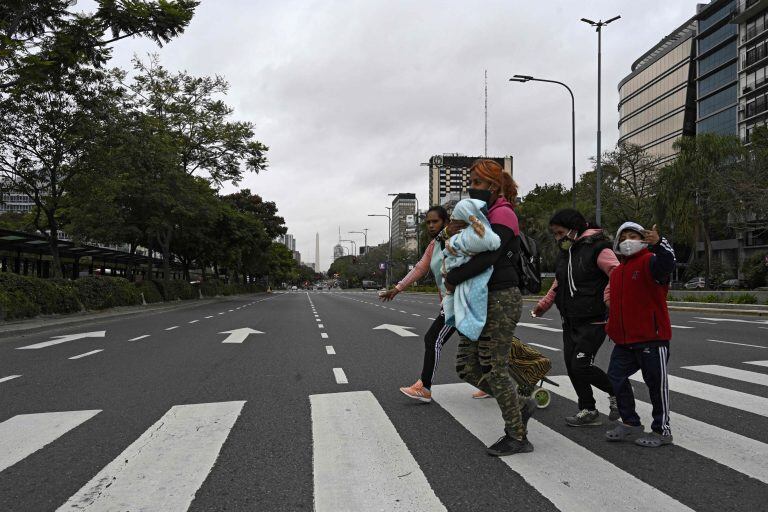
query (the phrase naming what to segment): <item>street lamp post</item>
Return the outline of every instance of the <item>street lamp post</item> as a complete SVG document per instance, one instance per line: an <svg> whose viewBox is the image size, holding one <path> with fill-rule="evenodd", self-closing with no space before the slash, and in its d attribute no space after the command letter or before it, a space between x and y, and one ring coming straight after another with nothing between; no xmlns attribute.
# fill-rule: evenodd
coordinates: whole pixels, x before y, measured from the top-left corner
<svg viewBox="0 0 768 512"><path fill-rule="evenodd" d="M572 189L571 193L572 197L572 207L576 209L576 193L575 188L576 182L575 159L575 102L574 95L570 87L564 83L559 81L532 77L527 75L514 75L514 78L508 79L513 82L520 82L524 83L530 81L534 81L558 84L564 87L570 94L572 106L571 112L572 128Z"/></svg>
<svg viewBox="0 0 768 512"><path fill-rule="evenodd" d="M355 256L357 255L357 251L356 242L353 240L340 240L340 242L352 243L352 255Z"/></svg>
<svg viewBox="0 0 768 512"><path fill-rule="evenodd" d="M386 288L390 288L390 276L391 272L390 270L392 255L391 221L391 217L389 213L387 214L368 214L369 217L385 217L388 219L389 231L389 241L388 260L386 264L385 283ZM386 208L389 210L391 208Z"/></svg>
<svg viewBox="0 0 768 512"><path fill-rule="evenodd" d="M414 193L414 197L416 204L416 225L417 247L417 260L420 255L420 233L419 210L419 206L418 199ZM400 195L395 193L390 193L389 196L395 196Z"/></svg>
<svg viewBox="0 0 768 512"><path fill-rule="evenodd" d="M598 20L597 22L584 18L580 20L596 28L598 36L598 64L597 109L597 144L596 167L596 210L595 219L598 226L601 224L601 184L602 180L601 157L601 35L603 27L621 18L621 16L616 16L606 21Z"/></svg>
<svg viewBox="0 0 768 512"><path fill-rule="evenodd" d="M367 254L368 247L367 240L367 234L368 228L363 228L363 230L361 231L350 231L347 233L352 234L363 234L364 236L364 242L365 254Z"/></svg>

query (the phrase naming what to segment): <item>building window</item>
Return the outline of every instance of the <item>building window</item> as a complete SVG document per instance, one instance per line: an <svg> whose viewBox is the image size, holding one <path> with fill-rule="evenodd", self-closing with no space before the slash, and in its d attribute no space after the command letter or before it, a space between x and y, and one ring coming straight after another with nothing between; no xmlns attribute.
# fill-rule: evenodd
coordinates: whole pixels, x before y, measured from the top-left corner
<svg viewBox="0 0 768 512"><path fill-rule="evenodd" d="M719 88L736 80L737 76L737 66L735 62L734 63L702 79L698 83L698 94L700 98Z"/></svg>
<svg viewBox="0 0 768 512"><path fill-rule="evenodd" d="M737 99L736 84L720 92L699 101L699 118L702 118L733 103L735 103Z"/></svg>
<svg viewBox="0 0 768 512"><path fill-rule="evenodd" d="M714 133L722 135L737 135L737 110L736 105L726 110L703 120L697 123L697 133Z"/></svg>
<svg viewBox="0 0 768 512"><path fill-rule="evenodd" d="M720 9L716 12L708 17L709 18L704 19L699 22L699 30L703 32L704 31L711 27L724 18L728 16L736 10L736 2L730 2L729 4Z"/></svg>
<svg viewBox="0 0 768 512"><path fill-rule="evenodd" d="M730 37L737 35L738 25L729 23L724 25L711 34L699 40L698 45L699 54L705 53Z"/></svg>
<svg viewBox="0 0 768 512"><path fill-rule="evenodd" d="M724 64L732 59L736 58L738 54L736 40L732 43L727 45L708 56L700 60L698 64L698 72L699 76L703 75Z"/></svg>

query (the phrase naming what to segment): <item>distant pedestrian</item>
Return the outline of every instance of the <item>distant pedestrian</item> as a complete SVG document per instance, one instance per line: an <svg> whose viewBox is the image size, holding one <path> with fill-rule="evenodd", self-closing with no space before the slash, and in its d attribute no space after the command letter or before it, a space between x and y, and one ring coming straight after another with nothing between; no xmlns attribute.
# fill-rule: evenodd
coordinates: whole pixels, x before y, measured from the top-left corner
<svg viewBox="0 0 768 512"><path fill-rule="evenodd" d="M509 364L514 332L522 310L522 300L515 260L507 255L519 253L519 227L513 205L517 192L517 187L510 174L506 173L498 163L492 160L481 159L474 162L470 169L470 198L484 200L488 209L487 218L493 231L500 239L500 247L496 250L480 252L462 265L449 271L444 279L446 290L452 292L462 283L482 274L489 268L493 269L488 282L486 320L476 342L462 334L457 354L456 367L460 378L494 397L501 411L505 426L503 436L495 443L487 448L489 455L500 456L533 451L533 445L528 441L526 424L536 407L532 400L528 400L521 411L515 380L511 374Z"/></svg>
<svg viewBox="0 0 768 512"><path fill-rule="evenodd" d="M535 316L542 316L554 303L560 312L563 326L564 358L567 372L578 398L578 413L564 419L569 426L590 426L602 424L592 390L593 385L608 394L610 410L609 418L612 422L620 417L618 411L612 385L605 372L594 364L595 357L605 339L605 325L608 313L606 303L610 295L608 284L610 274L619 263L608 237L601 228L594 226L590 227L582 213L572 209L564 209L555 213L549 224L560 249L556 262L555 280L547 294L537 304L532 311Z"/></svg>
<svg viewBox="0 0 768 512"><path fill-rule="evenodd" d="M653 420L650 433L638 436L634 443L646 447L656 447L671 444L673 440L670 426L667 366L669 355L669 343L672 335L671 324L666 302L671 273L675 266L675 254L667 240L659 236L656 225L650 231L633 222L626 222L619 229L613 246L621 262L614 270L610 278L611 293L609 319L606 328L609 337L615 344L609 364L608 375L615 391L622 422L605 434L608 441L620 441L643 434L644 430L635 408L635 401L629 377L639 370L648 388L652 406Z"/></svg>

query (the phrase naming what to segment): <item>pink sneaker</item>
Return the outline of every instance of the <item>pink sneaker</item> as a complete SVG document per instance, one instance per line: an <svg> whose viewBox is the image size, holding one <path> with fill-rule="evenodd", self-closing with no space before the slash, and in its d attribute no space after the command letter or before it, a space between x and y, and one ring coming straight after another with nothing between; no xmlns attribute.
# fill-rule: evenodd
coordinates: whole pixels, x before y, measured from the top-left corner
<svg viewBox="0 0 768 512"><path fill-rule="evenodd" d="M399 388L402 393L410 398L418 400L427 403L431 402L431 393L429 389L424 388L422 381L419 379L412 385L408 387L403 387Z"/></svg>
<svg viewBox="0 0 768 512"><path fill-rule="evenodd" d="M488 394L481 390L478 390L472 394L472 398L475 399L484 399L493 398Z"/></svg>

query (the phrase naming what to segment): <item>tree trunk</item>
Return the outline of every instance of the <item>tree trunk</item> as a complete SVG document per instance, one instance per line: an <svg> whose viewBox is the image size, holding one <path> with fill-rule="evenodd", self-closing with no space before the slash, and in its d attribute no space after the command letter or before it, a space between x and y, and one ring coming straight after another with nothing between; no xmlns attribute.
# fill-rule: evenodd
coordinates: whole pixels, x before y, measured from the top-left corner
<svg viewBox="0 0 768 512"><path fill-rule="evenodd" d="M48 219L49 227L49 233L48 238L49 246L52 258L52 278L63 278L63 272L58 245L58 224L54 215L50 212L45 212Z"/></svg>

